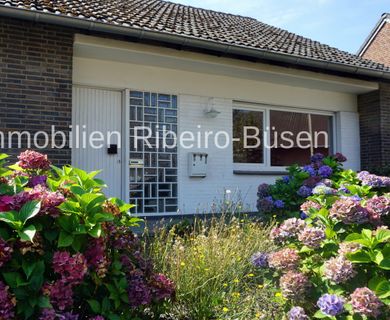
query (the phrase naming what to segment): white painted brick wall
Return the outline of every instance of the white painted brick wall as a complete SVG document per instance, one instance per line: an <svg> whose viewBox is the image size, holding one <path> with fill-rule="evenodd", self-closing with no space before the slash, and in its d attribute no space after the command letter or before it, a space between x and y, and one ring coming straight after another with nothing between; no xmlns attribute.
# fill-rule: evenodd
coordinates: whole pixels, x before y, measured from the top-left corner
<svg viewBox="0 0 390 320"><path fill-rule="evenodd" d="M235 193L240 193L245 204L249 210L255 210L257 186L261 183L271 183L278 177L274 176L261 176L239 175L233 174L233 158L231 145L225 149L217 149L211 137L208 149L202 148L187 149L180 148L178 157L179 169L179 208L181 213L208 212L214 200L219 201L223 198L224 190L228 189ZM232 109L233 103L231 99L214 99L215 109L221 112L217 117L212 119L205 117L203 111L209 101L208 97L181 95L179 99L179 132L188 131L196 132L200 129L196 126L201 125L201 132L225 130L232 136ZM358 114L351 112L342 112L337 114L337 133L339 138L337 142L338 150L342 152L350 159L346 166L355 169L359 169L359 131ZM189 178L188 173L188 152L208 152L208 172L206 178Z"/></svg>

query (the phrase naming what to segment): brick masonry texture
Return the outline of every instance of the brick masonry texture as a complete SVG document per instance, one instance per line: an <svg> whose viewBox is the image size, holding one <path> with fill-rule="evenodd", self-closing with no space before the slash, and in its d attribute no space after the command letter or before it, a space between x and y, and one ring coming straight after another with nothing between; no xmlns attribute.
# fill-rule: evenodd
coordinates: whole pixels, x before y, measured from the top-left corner
<svg viewBox="0 0 390 320"><path fill-rule="evenodd" d="M373 40L363 55L364 58L368 59L390 66L390 23L386 22L382 27Z"/></svg>
<svg viewBox="0 0 390 320"><path fill-rule="evenodd" d="M362 169L372 170L390 166L390 83L381 83L379 90L358 96L358 105L360 117L361 158L362 164Z"/></svg>
<svg viewBox="0 0 390 320"><path fill-rule="evenodd" d="M14 156L21 151L15 148L8 149L8 142L7 138L8 132L28 130L34 133L42 130L50 133L52 124L56 126L56 130L68 131L71 123L72 95L72 64L74 31L60 27L13 19L0 18L0 130L5 136L5 149L0 150ZM71 162L71 150L67 147L63 149L42 149L47 153L54 164L59 165ZM17 137L13 136L13 148L17 145ZM26 149L26 143L22 147Z"/></svg>

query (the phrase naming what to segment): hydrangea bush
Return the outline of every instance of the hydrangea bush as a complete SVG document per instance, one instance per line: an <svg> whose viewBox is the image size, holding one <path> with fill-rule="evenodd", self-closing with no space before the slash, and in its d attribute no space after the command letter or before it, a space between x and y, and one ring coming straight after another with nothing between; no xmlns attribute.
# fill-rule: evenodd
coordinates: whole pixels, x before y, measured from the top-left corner
<svg viewBox="0 0 390 320"><path fill-rule="evenodd" d="M296 182L294 193L287 193L285 200L282 194L272 192L281 191L281 182L268 188L274 198L284 201L289 207L299 205L302 185L311 189L305 194L306 198L300 206L301 217L288 218L272 230L270 238L281 247L274 252L267 254L260 252L255 253L252 260L254 267L266 275L268 285L278 287L284 299L286 320L321 319L341 319L345 320L376 319L386 320L390 318L390 230L388 229L390 212L390 178L374 175L364 171L359 173L342 169L341 162L346 159L340 155L326 158L315 156L308 168L300 169L296 167L291 168L288 184L292 185ZM318 181L309 186L306 181L300 186L300 181L313 178Z"/></svg>
<svg viewBox="0 0 390 320"><path fill-rule="evenodd" d="M0 155L0 319L81 320L127 319L134 318L146 308L157 307L174 297L175 285L165 276L156 272L151 261L144 255L140 241L128 228L138 223L138 219L131 217L128 213L131 206L117 199L107 199L102 190L104 183L95 177L98 172L89 173L66 165L62 169L53 167L45 155L32 151L26 151L19 156L19 161L13 166L6 167L6 155Z"/></svg>
<svg viewBox="0 0 390 320"><path fill-rule="evenodd" d="M283 218L287 215L292 216L298 216L300 205L304 202L306 198L313 194L324 193L330 193L335 192L330 187L331 181L338 180L339 176L342 171L342 163L347 160L342 154L338 153L332 156L325 157L321 154L312 155L310 164L303 167L297 165L289 166L287 175L277 180L275 184L269 185L264 183L259 186L257 194L258 196L257 207L260 213L264 215L276 215Z"/></svg>

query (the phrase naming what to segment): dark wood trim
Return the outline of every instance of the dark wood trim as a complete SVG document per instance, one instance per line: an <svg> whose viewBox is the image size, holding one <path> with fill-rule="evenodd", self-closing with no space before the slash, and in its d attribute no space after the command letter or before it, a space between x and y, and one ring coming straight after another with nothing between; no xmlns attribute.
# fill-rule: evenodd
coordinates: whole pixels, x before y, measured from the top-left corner
<svg viewBox="0 0 390 320"><path fill-rule="evenodd" d="M250 175L269 176L275 176L273 175L282 176L288 174L288 172L286 171L259 171L237 170L233 170L233 174L240 175Z"/></svg>

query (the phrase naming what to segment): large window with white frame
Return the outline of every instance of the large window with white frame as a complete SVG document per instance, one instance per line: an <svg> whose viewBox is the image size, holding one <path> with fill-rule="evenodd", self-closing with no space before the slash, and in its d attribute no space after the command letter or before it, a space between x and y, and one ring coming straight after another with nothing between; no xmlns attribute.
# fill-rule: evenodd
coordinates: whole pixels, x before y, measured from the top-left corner
<svg viewBox="0 0 390 320"><path fill-rule="evenodd" d="M314 111L268 106L264 106L240 104L235 104L233 110L233 161L235 170L257 171L264 170L280 169L288 166L294 164L304 165L310 156L316 153L321 153L327 155L332 152L334 141L334 114L329 112Z"/></svg>

